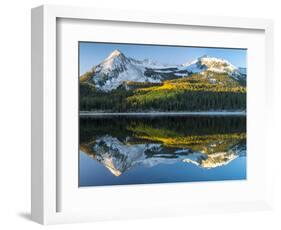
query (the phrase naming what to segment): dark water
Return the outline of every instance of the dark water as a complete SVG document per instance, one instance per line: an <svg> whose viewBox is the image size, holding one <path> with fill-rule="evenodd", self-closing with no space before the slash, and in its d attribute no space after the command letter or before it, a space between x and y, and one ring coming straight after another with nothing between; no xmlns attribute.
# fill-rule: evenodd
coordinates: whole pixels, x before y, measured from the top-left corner
<svg viewBox="0 0 281 230"><path fill-rule="evenodd" d="M160 117L116 116L80 118L80 143L79 186L90 186L136 184L202 181L233 180L246 179L246 116L164 116Z"/></svg>

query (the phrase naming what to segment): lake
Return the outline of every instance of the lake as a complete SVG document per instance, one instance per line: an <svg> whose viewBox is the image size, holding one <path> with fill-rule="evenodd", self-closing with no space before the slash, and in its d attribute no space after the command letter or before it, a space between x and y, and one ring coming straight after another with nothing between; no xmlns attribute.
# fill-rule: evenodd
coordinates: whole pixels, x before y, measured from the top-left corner
<svg viewBox="0 0 281 230"><path fill-rule="evenodd" d="M140 184L184 182L231 180L241 180L246 179L246 116L207 116L179 115L175 116L171 115L165 116L135 116L118 115L80 116L80 133L79 142L80 146L79 159L79 186L94 186Z"/></svg>

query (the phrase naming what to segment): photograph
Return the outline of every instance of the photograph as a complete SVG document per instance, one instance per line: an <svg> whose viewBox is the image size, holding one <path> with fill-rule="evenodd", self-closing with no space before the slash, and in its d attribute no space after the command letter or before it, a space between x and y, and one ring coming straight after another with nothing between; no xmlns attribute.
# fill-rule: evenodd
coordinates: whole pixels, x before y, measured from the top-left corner
<svg viewBox="0 0 281 230"><path fill-rule="evenodd" d="M79 41L78 45L79 119L79 187L143 184L214 181L237 180L247 180L246 148L247 78L247 49L230 47L208 47L144 44L111 43L87 41Z"/></svg>

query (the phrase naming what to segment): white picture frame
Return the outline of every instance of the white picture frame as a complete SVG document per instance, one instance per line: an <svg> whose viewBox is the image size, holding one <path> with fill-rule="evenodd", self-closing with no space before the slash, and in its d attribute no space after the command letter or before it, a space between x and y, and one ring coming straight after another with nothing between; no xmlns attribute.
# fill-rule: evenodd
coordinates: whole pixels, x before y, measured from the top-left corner
<svg viewBox="0 0 281 230"><path fill-rule="evenodd" d="M58 176L62 162L57 155L59 147L58 138L58 114L59 110L57 100L60 93L57 82L58 68L57 45L59 20L64 19L74 20L101 21L107 23L119 22L131 24L148 24L154 27L160 26L175 27L180 26L183 30L184 26L206 28L218 28L222 30L232 30L259 31L263 34L264 48L260 58L263 72L260 77L259 84L249 83L252 90L247 102L254 106L254 95L262 100L262 106L265 112L256 118L248 124L250 131L255 126L255 122L260 122L263 117L265 121L262 136L252 136L252 142L261 140L259 138L271 136L269 123L273 104L273 94L272 90L273 78L273 24L272 20L241 18L204 16L178 15L158 13L123 11L73 7L45 5L32 9L32 143L31 196L32 200L31 207L32 219L42 224L50 224L115 219L134 218L158 216L183 215L193 213L219 212L269 209L272 205L272 182L270 162L270 153L264 145L265 154L264 158L266 163L263 167L264 178L254 186L264 189L251 200L247 200L251 193L245 195L245 199L226 199L222 202L205 200L205 204L196 202L188 207L186 203L180 204L169 199L167 205L161 206L157 202L150 207L137 204L134 209L128 204L122 209L112 212L101 209L90 209L85 207L85 203L78 208L78 198L67 204L72 210L58 208L61 199L69 192L64 188L64 193L57 192L62 183ZM181 189L185 189L183 184L165 184L157 187L148 185L140 187L133 187L136 195L138 191L146 193L171 189L172 193L177 196L181 194ZM103 196L110 195L114 189L128 197L134 195L123 187L113 188L109 191L102 188L91 191ZM211 185L198 183L193 193L205 187L213 194L223 185ZM234 190L240 186L239 181L228 186ZM264 87L260 95L254 88ZM259 163L250 170L257 170ZM73 197L68 197L65 201L70 202ZM131 201L123 201L128 203Z"/></svg>

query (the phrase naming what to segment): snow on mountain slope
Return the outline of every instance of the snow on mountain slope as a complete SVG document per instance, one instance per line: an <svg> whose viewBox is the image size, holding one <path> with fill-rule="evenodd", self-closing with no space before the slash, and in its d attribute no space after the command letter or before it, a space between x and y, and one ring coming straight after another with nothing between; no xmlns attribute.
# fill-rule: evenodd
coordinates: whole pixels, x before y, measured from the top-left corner
<svg viewBox="0 0 281 230"><path fill-rule="evenodd" d="M191 62L183 65L181 69L185 69L190 72L195 73L197 73L206 70L213 72L220 73L227 73L231 75L237 72L238 75L239 71L238 68L233 65L229 62L227 60L213 57L205 56L203 56Z"/></svg>
<svg viewBox="0 0 281 230"><path fill-rule="evenodd" d="M95 73L92 79L97 87L104 91L109 91L116 88L121 85L123 81L146 82L161 82L161 76L156 74L152 76L147 76L144 74L146 69L142 64L136 62L129 58L125 57L125 55L118 50L115 50L101 63L95 67Z"/></svg>
<svg viewBox="0 0 281 230"><path fill-rule="evenodd" d="M191 73L198 73L207 69L207 67L201 64L201 63L199 59L196 59L188 63L184 64L180 67L178 68L181 70L186 70Z"/></svg>
<svg viewBox="0 0 281 230"><path fill-rule="evenodd" d="M165 64L160 63L156 61L150 59L138 60L131 58L128 59L133 63L133 64L141 66L146 68L159 69L163 69L168 68L175 67L177 66L172 66Z"/></svg>
<svg viewBox="0 0 281 230"><path fill-rule="evenodd" d="M196 73L200 73L206 71L217 73L225 73L236 80L246 80L246 68L238 68L236 67L226 60L218 58L206 56L203 56L189 63L177 66L175 65L171 66L158 63L158 62L147 59L142 60L138 60L125 56L120 50L114 50L107 58L98 65L93 68L93 75L90 80L95 84L96 88L107 92L117 88L124 82L128 81L137 82L142 82L159 83L166 79L186 77L191 74Z"/></svg>

